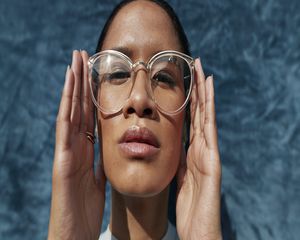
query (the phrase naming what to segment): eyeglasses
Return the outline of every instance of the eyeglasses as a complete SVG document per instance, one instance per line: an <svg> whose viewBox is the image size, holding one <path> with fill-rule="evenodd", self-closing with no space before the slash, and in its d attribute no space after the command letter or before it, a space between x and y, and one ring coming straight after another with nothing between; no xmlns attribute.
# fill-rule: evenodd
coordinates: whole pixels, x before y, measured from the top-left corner
<svg viewBox="0 0 300 240"><path fill-rule="evenodd" d="M139 70L143 70L147 72L148 77L146 86L150 96L155 103L158 109L164 113L171 115L177 114L184 109L189 99L194 79L194 60L189 56L177 51L163 51L156 54L146 63L141 61L133 62L129 57L122 53L114 50L105 50L90 57L88 62L89 70L89 79L92 96L92 100L97 108L105 114L113 114L119 112L130 97L136 80L136 75Z"/></svg>

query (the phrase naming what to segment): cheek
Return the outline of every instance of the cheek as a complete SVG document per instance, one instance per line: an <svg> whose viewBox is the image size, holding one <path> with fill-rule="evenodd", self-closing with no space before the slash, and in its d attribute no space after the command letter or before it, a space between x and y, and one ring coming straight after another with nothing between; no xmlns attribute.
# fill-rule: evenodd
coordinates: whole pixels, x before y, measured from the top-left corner
<svg viewBox="0 0 300 240"><path fill-rule="evenodd" d="M173 175L172 178L176 172L179 162L181 154L182 146L182 131L183 125L182 121L178 121L176 125L172 124L171 125L165 124L161 131L161 137L163 145L162 158L161 162L164 166L165 172L167 172L172 175Z"/></svg>
<svg viewBox="0 0 300 240"><path fill-rule="evenodd" d="M117 167L118 166L114 167L116 158L115 155L116 151L115 150L115 139L117 139L117 131L118 133L116 126L114 126L113 121L107 120L100 120L102 121L98 121L98 126L100 126L99 137L101 140L100 151L101 149L103 163L106 176L110 176L112 174L114 169L117 169Z"/></svg>

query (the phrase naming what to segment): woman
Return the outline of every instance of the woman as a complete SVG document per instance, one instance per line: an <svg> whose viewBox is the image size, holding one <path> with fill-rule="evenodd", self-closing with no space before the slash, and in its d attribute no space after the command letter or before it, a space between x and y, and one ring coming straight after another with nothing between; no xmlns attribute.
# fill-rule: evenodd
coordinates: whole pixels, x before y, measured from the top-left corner
<svg viewBox="0 0 300 240"><path fill-rule="evenodd" d="M52 200L48 239L99 239L104 207L106 178L110 181L112 188L112 206L109 227L101 239L176 239L176 233L167 218L169 183L177 176L176 227L179 239L221 239L220 214L220 188L221 170L215 117L213 80L212 76L205 79L199 58L194 61L183 53L188 54L188 45L182 28L172 9L163 1L136 0L122 2L111 15L100 37L97 49L99 53L89 59L88 54L84 51L73 51L72 66L67 68L65 84L57 118L56 143L53 172ZM101 152L101 161L95 175L93 166L94 156L94 112L96 112L96 121ZM183 139L186 134L184 124L187 120L185 107L190 99L190 136L188 149L186 155L183 146Z"/></svg>

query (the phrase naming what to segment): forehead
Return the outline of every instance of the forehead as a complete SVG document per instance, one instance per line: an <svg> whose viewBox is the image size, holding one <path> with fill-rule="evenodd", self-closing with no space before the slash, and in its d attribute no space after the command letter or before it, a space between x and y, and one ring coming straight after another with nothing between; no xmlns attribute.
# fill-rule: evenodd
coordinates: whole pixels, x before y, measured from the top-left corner
<svg viewBox="0 0 300 240"><path fill-rule="evenodd" d="M102 49L102 50L113 49L126 49L129 51L124 54L131 55L130 58L138 58L143 57L148 58L157 52L165 50L175 50L179 51L181 50L177 34L169 16L161 7L156 4L149 1L135 1L123 7L117 14L113 20L106 35Z"/></svg>

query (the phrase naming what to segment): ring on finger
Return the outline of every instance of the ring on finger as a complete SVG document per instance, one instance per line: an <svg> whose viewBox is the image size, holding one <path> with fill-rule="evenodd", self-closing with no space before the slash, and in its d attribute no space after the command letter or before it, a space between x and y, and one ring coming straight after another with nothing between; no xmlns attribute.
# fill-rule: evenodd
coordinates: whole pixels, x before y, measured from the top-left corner
<svg viewBox="0 0 300 240"><path fill-rule="evenodd" d="M90 132L86 131L86 136L89 141L93 144L95 144L95 136Z"/></svg>

